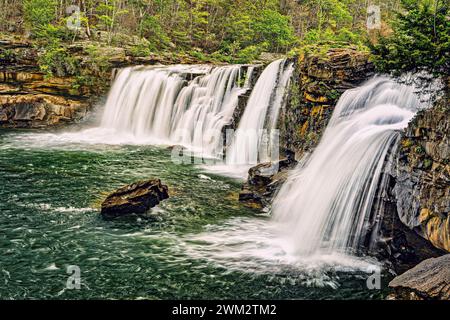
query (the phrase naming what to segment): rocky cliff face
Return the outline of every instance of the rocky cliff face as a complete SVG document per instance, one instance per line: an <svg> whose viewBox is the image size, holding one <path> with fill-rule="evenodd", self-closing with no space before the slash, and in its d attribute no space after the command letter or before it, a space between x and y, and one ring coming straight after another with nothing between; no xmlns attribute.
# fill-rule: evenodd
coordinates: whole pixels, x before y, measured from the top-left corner
<svg viewBox="0 0 450 320"><path fill-rule="evenodd" d="M101 213L104 218L112 218L124 216L132 214L145 215L149 212L149 210L159 204L160 202L169 198L168 186L162 184L159 179L151 179L143 181L139 181L129 185L119 188L108 196L101 205ZM150 213L146 218L151 218L153 217Z"/></svg>
<svg viewBox="0 0 450 320"><path fill-rule="evenodd" d="M386 183L380 187L377 203L374 209L373 227L378 228L376 237L380 240L375 246L376 254L392 263L393 268L396 272L400 273L412 267L425 259L438 256L450 251L449 243L450 231L449 225L450 193L449 141L450 133L450 110L448 106L448 98L442 98L434 104L432 108L419 112L402 135L398 145L385 168Z"/></svg>
<svg viewBox="0 0 450 320"><path fill-rule="evenodd" d="M449 223L450 195L450 166L449 155L450 151L449 136L450 116L448 96L438 101L431 109L421 111L410 124L405 132L400 134L397 147L391 150L384 169L384 178L379 187L375 201L370 226L373 231L365 242L366 247L381 259L390 261L393 271L400 273L431 257L438 257L449 251L450 227ZM346 90L356 86L373 75L373 68L365 54L349 49L330 50L325 56L306 56L298 59L287 102L280 115L279 123L282 154L292 159L299 160L312 151L317 145L326 127L340 95ZM291 163L280 167L275 172L271 172L272 164L262 164L250 169L248 181L244 185L239 199L255 208L264 208L269 206L274 196L285 180L289 170L295 166L295 162L285 160L280 163Z"/></svg>
<svg viewBox="0 0 450 320"><path fill-rule="evenodd" d="M413 267L424 260L433 257L437 257L445 253L445 252L435 247L427 240L419 235L400 220L397 208L397 199L394 191L397 181L393 174L395 154L387 161L385 169L383 182L379 188L373 209L373 214L370 221L370 230L369 235L364 243L365 247L369 252L372 255L387 263L392 271L399 274Z"/></svg>
<svg viewBox="0 0 450 320"><path fill-rule="evenodd" d="M190 57L162 55L135 56L129 47L108 47L103 44L91 41L80 41L64 46L63 51L69 55L73 65L63 60L55 64L52 77L47 77L39 68L39 59L43 54L42 49L38 49L31 41L19 37L2 35L5 37L0 40L0 127L34 127L53 126L75 121L81 119L91 107L95 104L108 88L115 69L132 65L146 64L199 63Z"/></svg>
<svg viewBox="0 0 450 320"><path fill-rule="evenodd" d="M56 77L46 78L38 66L38 52L33 46L31 42L21 39L8 38L0 41L0 127L33 127L52 126L80 119L85 115L91 103L89 92L84 88L75 86L75 79L71 77Z"/></svg>
<svg viewBox="0 0 450 320"><path fill-rule="evenodd" d="M252 65L253 68L251 70L249 65L242 66L241 70L245 75L250 77L248 89L246 92L244 92L238 96L238 103L231 118L231 122L223 128L224 135L227 129L234 130L238 129L239 122L245 110L245 108L250 97L252 91L255 86L258 79L262 72L264 71L265 65L261 64L256 65ZM252 73L249 75L248 73Z"/></svg>
<svg viewBox="0 0 450 320"><path fill-rule="evenodd" d="M305 153L314 149L326 127L339 98L344 91L356 87L374 74L374 67L369 61L369 55L355 50L343 49L331 49L324 54L310 54L298 58L290 87L286 105L281 111L279 119L280 143L282 149L294 152L297 160L301 158Z"/></svg>
<svg viewBox="0 0 450 320"><path fill-rule="evenodd" d="M21 95L0 95L0 126L5 127L11 127L32 128L52 126L77 120L83 118L86 114L88 110L88 104L84 102L59 96L55 96L43 94L25 94Z"/></svg>
<svg viewBox="0 0 450 320"><path fill-rule="evenodd" d="M432 108L421 112L413 119L401 141L395 164L396 185L393 190L397 201L397 212L402 223L414 230L424 238L428 240L436 247L450 252L450 141L450 108L447 99L443 98L436 103Z"/></svg>

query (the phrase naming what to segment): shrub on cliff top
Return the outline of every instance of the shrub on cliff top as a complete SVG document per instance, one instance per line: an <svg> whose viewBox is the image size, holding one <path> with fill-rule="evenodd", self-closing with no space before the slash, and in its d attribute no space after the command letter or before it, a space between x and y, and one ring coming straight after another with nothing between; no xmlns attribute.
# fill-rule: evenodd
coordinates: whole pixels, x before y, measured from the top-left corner
<svg viewBox="0 0 450 320"><path fill-rule="evenodd" d="M67 52L66 48L60 45L51 44L51 45L46 46L42 53L40 54L38 62L41 71L44 72L47 77L57 76L61 77L73 75L77 74L78 66L78 61Z"/></svg>
<svg viewBox="0 0 450 320"><path fill-rule="evenodd" d="M56 0L25 0L23 4L24 18L26 27L31 33L34 36L44 27L51 23L55 21L56 15L55 6L57 5Z"/></svg>

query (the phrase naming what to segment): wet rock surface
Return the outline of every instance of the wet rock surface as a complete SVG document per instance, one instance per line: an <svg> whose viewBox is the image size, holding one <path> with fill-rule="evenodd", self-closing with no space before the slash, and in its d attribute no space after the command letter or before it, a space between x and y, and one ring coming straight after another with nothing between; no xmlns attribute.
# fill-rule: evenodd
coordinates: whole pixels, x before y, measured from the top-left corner
<svg viewBox="0 0 450 320"><path fill-rule="evenodd" d="M93 103L90 99L90 94L86 88L76 86L76 78L68 76L58 76L46 77L41 71L38 64L39 52L29 40L17 38L0 39L0 127L15 127L26 128L49 127L77 121L84 117Z"/></svg>
<svg viewBox="0 0 450 320"><path fill-rule="evenodd" d="M250 81L248 90L247 90L238 96L238 102L236 107L231 118L231 122L224 126L223 131L224 139L228 130L235 130L238 128L239 122L244 112L253 89L254 88L259 77L264 70L264 65L252 65L253 69L252 68L252 73L250 76ZM250 71L249 66L244 66L243 69L246 73Z"/></svg>
<svg viewBox="0 0 450 320"><path fill-rule="evenodd" d="M449 229L449 190L450 186L448 161L449 113L448 104L443 99L436 102L432 108L419 112L406 129L401 135L397 146L391 151L383 169L385 182L379 186L373 209L370 226L374 232L370 237L379 239L370 250L380 259L389 262L392 270L398 274L408 270L424 260L449 253L448 240L450 236ZM370 239L366 239L366 246L370 247Z"/></svg>
<svg viewBox="0 0 450 320"><path fill-rule="evenodd" d="M426 260L392 280L389 284L390 288L394 289L394 293L389 298L393 299L410 300L450 300L450 254L437 258L433 258Z"/></svg>
<svg viewBox="0 0 450 320"><path fill-rule="evenodd" d="M396 179L396 184L393 191L396 198L397 210L400 220L409 228L414 230L421 236L429 241L437 248L450 252L450 141L450 109L447 99L443 98L436 103L433 108L422 111L413 119L400 143L399 151L395 162L396 166L394 172Z"/></svg>
<svg viewBox="0 0 450 320"><path fill-rule="evenodd" d="M289 158L275 162L263 163L251 168L249 171L249 176L247 181L243 186L239 196L239 200L247 205L258 209L262 209L270 206L271 203L276 194L286 180L288 176L289 171L295 167L298 162L291 158Z"/></svg>
<svg viewBox="0 0 450 320"><path fill-rule="evenodd" d="M144 215L152 208L158 205L162 201L169 198L168 187L162 184L159 179L149 179L151 180L139 181L134 183L120 188L109 195L101 205L101 215L106 218L112 218L134 214Z"/></svg>
<svg viewBox="0 0 450 320"><path fill-rule="evenodd" d="M370 231L364 245L369 249L370 255L376 256L380 261L384 261L391 271L396 274L400 274L413 267L422 261L434 257L438 257L446 253L434 246L427 240L405 225L400 219L397 210L397 200L394 194L393 190L396 184L396 180L392 174L391 168L386 168L385 173L386 183L379 192L374 205L370 225ZM372 239L376 239L375 243L371 243Z"/></svg>

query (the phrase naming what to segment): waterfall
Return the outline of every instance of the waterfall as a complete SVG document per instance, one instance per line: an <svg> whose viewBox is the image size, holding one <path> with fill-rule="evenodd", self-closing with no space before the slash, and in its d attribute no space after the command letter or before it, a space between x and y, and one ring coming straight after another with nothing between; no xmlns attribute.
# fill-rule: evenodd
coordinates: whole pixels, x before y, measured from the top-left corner
<svg viewBox="0 0 450 320"><path fill-rule="evenodd" d="M224 128L232 122L240 96L249 91L254 81L255 66L232 65L215 67L208 65L174 65L176 66L130 67L118 71L106 101L100 127L85 130L72 135L68 134L61 135L61 139L73 139L91 143L179 145L189 150L183 154L190 161L190 150L196 155L210 158L214 161L221 160L224 153ZM226 160L225 170L211 170L228 175L245 177L250 167L258 163L278 158L278 144L272 143L280 109L283 104L294 65L283 58L268 65L256 82L235 133L227 137ZM182 148L173 148L175 154Z"/></svg>
<svg viewBox="0 0 450 320"><path fill-rule="evenodd" d="M238 102L239 95L247 90L253 68L249 67L246 76L244 86L239 86L242 76L242 66L237 65L218 67L177 65L179 66L138 67L126 68L120 71L112 87L106 103L100 128L112 130L116 135L129 135L138 141L150 139L152 143L173 144L180 144L210 156L216 156L222 152L222 129L231 119Z"/></svg>
<svg viewBox="0 0 450 320"><path fill-rule="evenodd" d="M226 162L230 170L234 171L239 175L246 175L248 168L260 162L270 161L273 157L277 158L278 154L271 154L270 149L278 149L278 145L270 145L274 141L269 141L273 136L273 131L276 127L279 111L283 103L287 87L293 71L293 64L289 63L284 59L273 62L267 66L259 78L251 94L245 110L240 120L239 125L235 133L226 155Z"/></svg>
<svg viewBox="0 0 450 320"><path fill-rule="evenodd" d="M404 129L419 107L419 102L411 87L395 83L389 79L380 77L371 80L359 88L346 91L338 102L331 119L318 146L309 158L296 168L280 191L273 204L274 220L281 222L283 234L287 234L298 255L309 255L319 252L338 252L351 253L356 251L369 229L368 222L377 188L381 178L383 164L390 147L397 142L400 134L399 130Z"/></svg>

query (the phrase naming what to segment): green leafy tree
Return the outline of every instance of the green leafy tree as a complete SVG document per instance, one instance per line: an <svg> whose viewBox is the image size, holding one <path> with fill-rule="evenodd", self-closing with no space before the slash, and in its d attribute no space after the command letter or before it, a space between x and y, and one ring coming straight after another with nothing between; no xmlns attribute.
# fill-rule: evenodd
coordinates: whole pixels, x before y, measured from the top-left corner
<svg viewBox="0 0 450 320"><path fill-rule="evenodd" d="M386 72L391 72L416 71L425 69L435 74L448 76L450 73L450 21L448 17L449 13L449 3L444 0L422 0L418 2L409 0L402 0L404 10L398 12L397 18L393 24L393 33L388 36L379 38L379 42L371 47L375 57L375 62L379 69Z"/></svg>
<svg viewBox="0 0 450 320"><path fill-rule="evenodd" d="M151 15L146 14L143 18L140 24L139 29L139 34L143 37L150 41L150 49L155 50L167 48L171 41L170 37L168 35L161 24L159 17Z"/></svg>
<svg viewBox="0 0 450 320"><path fill-rule="evenodd" d="M100 23L103 27L108 33L108 43L111 43L114 34L117 28L117 21L119 17L126 14L128 10L123 8L123 1L119 0L107 0L100 4L95 8L98 13L96 16Z"/></svg>
<svg viewBox="0 0 450 320"><path fill-rule="evenodd" d="M260 16L252 23L252 27L254 35L254 40L259 43L268 43L268 50L277 52L285 50L294 43L296 39L292 28L289 23L289 18L274 10L267 9L262 11Z"/></svg>
<svg viewBox="0 0 450 320"><path fill-rule="evenodd" d="M56 0L25 0L23 6L25 24L27 28L31 33L34 36L39 33L42 29L47 27L50 24L55 21L56 17L56 10L57 4Z"/></svg>

